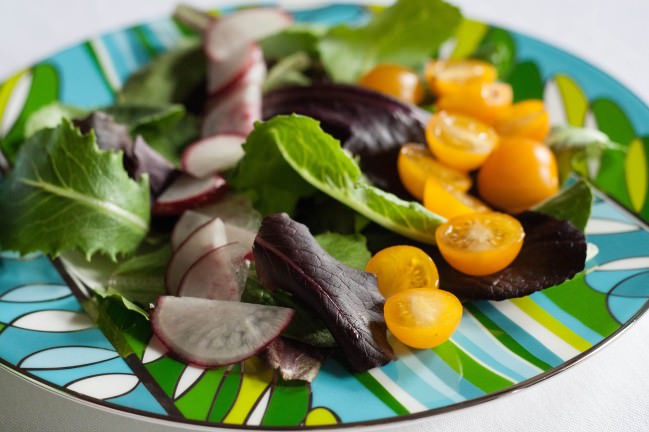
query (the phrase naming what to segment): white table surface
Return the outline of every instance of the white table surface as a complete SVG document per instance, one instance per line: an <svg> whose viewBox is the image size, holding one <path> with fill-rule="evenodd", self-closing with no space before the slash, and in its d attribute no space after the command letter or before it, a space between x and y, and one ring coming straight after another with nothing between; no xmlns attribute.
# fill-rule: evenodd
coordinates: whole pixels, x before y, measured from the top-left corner
<svg viewBox="0 0 649 432"><path fill-rule="evenodd" d="M437 416L410 424L374 429L379 430L396 429L408 432L431 431L525 431L529 432L546 431L649 431L649 317L644 317L621 336L585 361L537 385L477 406ZM645 101L649 101L649 60L645 30L649 16L649 0L534 0L455 0L467 15L523 31L569 50L608 72L633 90ZM95 34L170 13L176 0L0 0L0 81L14 71L41 57ZM42 431L55 432L96 431L177 431L176 427L155 425L142 420L116 415L82 405L41 389L5 371L0 369L0 432ZM219 0L192 0L198 6L216 6ZM292 0L281 3L300 6L315 3L309 0Z"/></svg>

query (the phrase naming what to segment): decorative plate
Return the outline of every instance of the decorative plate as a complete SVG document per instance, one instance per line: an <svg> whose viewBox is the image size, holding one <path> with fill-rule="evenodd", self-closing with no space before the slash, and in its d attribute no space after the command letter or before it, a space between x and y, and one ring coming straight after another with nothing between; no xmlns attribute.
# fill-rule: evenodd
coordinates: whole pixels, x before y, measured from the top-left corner
<svg viewBox="0 0 649 432"><path fill-rule="evenodd" d="M499 39L513 59L508 77L517 98L544 98L554 122L598 128L629 149L625 159L605 158L595 182L600 191L587 230L590 254L586 275L527 297L499 302L478 301L466 305L463 321L451 340L434 349L415 351L400 349L398 362L355 375L334 360L328 360L314 383L284 384L253 360L227 368L206 370L186 365L170 357L153 336L147 323L120 329L114 346L83 312L80 292L66 283L53 264L44 256L19 257L5 253L0 258L0 364L16 373L64 395L125 412L174 422L247 428L270 427L294 430L322 426L331 427L395 422L430 415L479 403L547 378L584 358L624 329L647 309L649 290L649 235L642 221L649 219L647 157L649 150L649 108L615 80L576 57L528 36L466 19L453 40L445 45L441 55L458 58L470 55L482 43ZM39 108L55 100L83 107L107 105L128 76L158 54L177 45L187 35L172 19L164 19L99 36L60 52L9 78L0 88L0 138L18 140L24 135L26 117ZM331 24L365 21L375 8L352 5L337 5L294 12L295 20Z"/></svg>

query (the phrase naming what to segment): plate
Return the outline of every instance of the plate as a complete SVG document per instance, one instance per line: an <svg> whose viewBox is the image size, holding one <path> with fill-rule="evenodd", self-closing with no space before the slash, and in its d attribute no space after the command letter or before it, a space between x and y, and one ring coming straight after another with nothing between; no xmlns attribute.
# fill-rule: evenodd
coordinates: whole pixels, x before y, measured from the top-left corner
<svg viewBox="0 0 649 432"><path fill-rule="evenodd" d="M21 258L6 252L0 256L0 364L17 374L68 397L123 413L132 413L158 421L252 429L265 427L295 430L316 427L337 427L397 422L466 407L539 382L586 357L622 331L649 307L649 234L643 221L649 219L647 158L649 127L649 108L614 79L572 55L527 36L467 19L454 39L443 46L441 56L461 58L472 54L481 43L497 39L513 59L508 79L518 99L544 98L554 122L601 129L628 149L625 159L605 157L595 183L599 191L586 232L590 251L586 274L566 283L523 298L500 302L478 301L467 305L461 324L451 340L432 350L411 351L401 346L398 361L362 374L352 374L331 358L312 384L284 384L253 360L230 368L207 370L188 366L166 355L146 324L122 328L112 344L82 310L83 295L45 256L33 255ZM163 19L99 36L60 52L9 78L0 88L0 137L19 141L25 131L25 119L36 110L54 100L84 108L109 104L126 78L154 56L179 44L188 35L173 20ZM363 22L375 10L369 6L336 5L294 12L295 20L328 24Z"/></svg>

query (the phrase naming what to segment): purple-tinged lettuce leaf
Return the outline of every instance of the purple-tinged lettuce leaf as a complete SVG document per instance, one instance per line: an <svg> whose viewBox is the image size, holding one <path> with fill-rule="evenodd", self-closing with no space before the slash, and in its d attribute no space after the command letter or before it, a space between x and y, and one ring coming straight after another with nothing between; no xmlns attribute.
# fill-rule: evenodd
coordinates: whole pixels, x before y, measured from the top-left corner
<svg viewBox="0 0 649 432"><path fill-rule="evenodd" d="M300 114L320 120L323 129L341 141L344 148L360 158L360 166L364 174L375 186L401 197L410 197L401 183L396 168L399 151L402 145L409 142L424 143L426 115L415 107L403 103L395 99L377 92L356 86L333 84L315 84L317 85L281 88L264 95L263 118L268 119L280 114Z"/></svg>
<svg viewBox="0 0 649 432"><path fill-rule="evenodd" d="M97 143L100 149L107 150L122 151L124 155L124 167L132 178L137 180L145 173L149 174L150 186L152 195L156 196L160 194L176 174L174 167L169 161L148 145L146 141L139 135L132 139L130 135L128 126L115 122L112 116L101 111L97 111L83 119L74 121L84 134L93 130L97 139Z"/></svg>
<svg viewBox="0 0 649 432"><path fill-rule="evenodd" d="M268 345L262 354L262 356L272 369L278 370L283 380L287 381L298 380L312 382L318 374L324 354L321 350L280 336Z"/></svg>
<svg viewBox="0 0 649 432"><path fill-rule="evenodd" d="M255 242L253 250L258 277L264 286L271 289L276 287L289 291L317 313L331 331L346 360L354 370L363 371L385 364L394 358L386 337L386 327L383 315L384 300L378 291L376 279L374 275L348 267L332 258L315 240L306 226L294 221L283 213L265 217Z"/></svg>

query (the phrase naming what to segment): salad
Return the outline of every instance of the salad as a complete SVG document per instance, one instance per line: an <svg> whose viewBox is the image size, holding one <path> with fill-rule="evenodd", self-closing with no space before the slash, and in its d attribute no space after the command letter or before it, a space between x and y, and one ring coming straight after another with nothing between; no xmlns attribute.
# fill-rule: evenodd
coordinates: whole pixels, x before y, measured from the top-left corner
<svg viewBox="0 0 649 432"><path fill-rule="evenodd" d="M460 10L440 0L402 0L380 12L364 26L327 28L294 23L283 11L272 8L247 9L220 17L180 5L175 17L187 27L188 43L160 56L128 80L113 105L90 110L56 104L47 106L28 118L26 141L3 140L0 145L10 168L0 187L0 212L6 218L0 229L0 248L25 254L40 250L58 261L71 280L88 291L87 308L106 333L112 332L108 323L138 314L146 317L160 340L175 356L202 367L220 367L259 355L286 380L313 380L326 355L338 356L353 371L362 371L394 361L391 337L413 348L430 348L448 340L462 318L462 302L477 299L499 300L526 295L564 282L583 271L586 258L585 226L593 200L587 174L603 150L618 148L602 133L551 125L541 100L520 100L502 79L510 61L497 43L484 45L468 60L441 60L435 55L461 22Z"/></svg>

